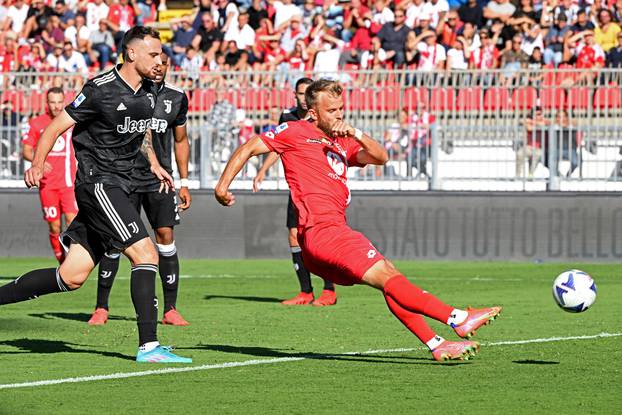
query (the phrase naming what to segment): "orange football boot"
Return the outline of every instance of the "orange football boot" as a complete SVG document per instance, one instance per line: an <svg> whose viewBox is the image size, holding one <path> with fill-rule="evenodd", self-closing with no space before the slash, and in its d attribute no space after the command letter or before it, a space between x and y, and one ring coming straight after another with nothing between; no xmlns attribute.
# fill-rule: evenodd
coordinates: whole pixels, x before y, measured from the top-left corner
<svg viewBox="0 0 622 415"><path fill-rule="evenodd" d="M480 309L467 308L468 315L464 322L453 326L454 330L458 336L465 338L469 338L475 335L476 330L483 326L488 324L497 318L497 316L501 313L502 307L496 306L485 308Z"/></svg>

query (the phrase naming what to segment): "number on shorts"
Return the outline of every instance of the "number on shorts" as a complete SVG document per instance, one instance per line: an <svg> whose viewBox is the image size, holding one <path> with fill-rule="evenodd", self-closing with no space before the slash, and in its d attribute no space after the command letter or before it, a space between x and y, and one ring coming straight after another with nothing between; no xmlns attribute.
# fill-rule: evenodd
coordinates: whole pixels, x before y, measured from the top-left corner
<svg viewBox="0 0 622 415"><path fill-rule="evenodd" d="M45 217L46 219L53 218L57 217L58 213L57 208L53 206L51 207L45 207L43 208Z"/></svg>

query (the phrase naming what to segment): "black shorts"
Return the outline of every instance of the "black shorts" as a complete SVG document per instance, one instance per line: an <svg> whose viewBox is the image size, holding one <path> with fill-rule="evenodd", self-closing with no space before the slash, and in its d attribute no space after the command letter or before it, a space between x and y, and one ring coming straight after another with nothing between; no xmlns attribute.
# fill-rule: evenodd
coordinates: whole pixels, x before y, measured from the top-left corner
<svg viewBox="0 0 622 415"><path fill-rule="evenodd" d="M96 264L106 252L120 252L148 236L147 230L141 219L139 214L130 202L129 197L120 187L101 183L93 184L88 183L79 185L75 190L77 203L79 211L76 217L62 236L61 240L66 248L72 243L77 243L86 249Z"/></svg>
<svg viewBox="0 0 622 415"><path fill-rule="evenodd" d="M291 192L289 195L287 211L287 218L286 225L288 229L297 228L298 224L298 215L297 210L293 202L291 196Z"/></svg>
<svg viewBox="0 0 622 415"><path fill-rule="evenodd" d="M131 194L130 199L137 211L140 212L141 206L144 210L150 224L153 229L165 227L173 227L180 223L180 219L176 193L172 191L167 192L155 192L140 193L136 192Z"/></svg>

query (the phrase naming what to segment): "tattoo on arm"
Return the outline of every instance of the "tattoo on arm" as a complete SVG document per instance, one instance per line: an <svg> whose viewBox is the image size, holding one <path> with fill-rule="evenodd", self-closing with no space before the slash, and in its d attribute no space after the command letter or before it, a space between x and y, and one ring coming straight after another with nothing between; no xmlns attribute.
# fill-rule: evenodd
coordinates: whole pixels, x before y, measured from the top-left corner
<svg viewBox="0 0 622 415"><path fill-rule="evenodd" d="M151 153L152 155L154 151L152 141L152 131L149 129L147 129L140 150L148 161L151 163L151 158L150 160Z"/></svg>

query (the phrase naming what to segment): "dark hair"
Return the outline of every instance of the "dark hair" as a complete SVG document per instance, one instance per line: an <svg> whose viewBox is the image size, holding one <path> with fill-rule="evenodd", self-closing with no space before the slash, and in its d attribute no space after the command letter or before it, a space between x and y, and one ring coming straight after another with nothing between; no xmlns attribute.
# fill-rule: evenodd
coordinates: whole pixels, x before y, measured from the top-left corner
<svg viewBox="0 0 622 415"><path fill-rule="evenodd" d="M46 98L49 97L50 94L60 94L64 95L64 92L62 88L60 87L53 87L49 89L48 90L46 94Z"/></svg>
<svg viewBox="0 0 622 415"><path fill-rule="evenodd" d="M319 94L322 92L328 93L336 97L341 96L343 92L343 88L338 81L327 79L320 79L320 80L312 82L306 90L305 93L305 101L309 109L310 108L314 108L317 106Z"/></svg>
<svg viewBox="0 0 622 415"><path fill-rule="evenodd" d="M305 77L301 77L303 78L298 79L295 85L295 90L297 91L299 86L304 85L308 85L314 82L313 81L311 78Z"/></svg>
<svg viewBox="0 0 622 415"><path fill-rule="evenodd" d="M137 39L144 39L150 37L160 39L160 35L158 31L150 27L142 26L135 26L128 30L125 34L122 41L122 54L124 59L127 59L127 49L129 44L133 41Z"/></svg>

